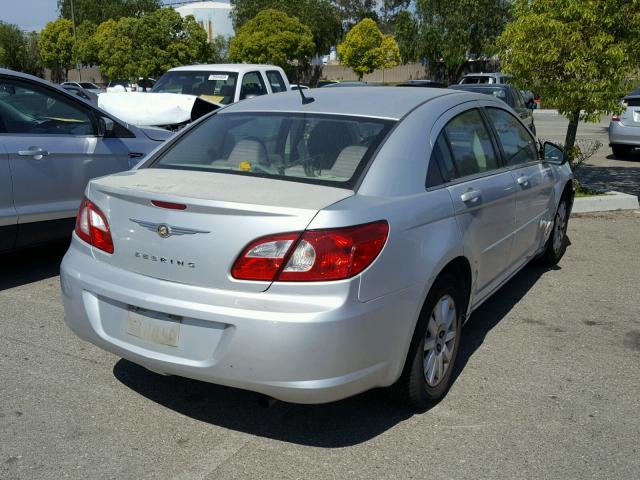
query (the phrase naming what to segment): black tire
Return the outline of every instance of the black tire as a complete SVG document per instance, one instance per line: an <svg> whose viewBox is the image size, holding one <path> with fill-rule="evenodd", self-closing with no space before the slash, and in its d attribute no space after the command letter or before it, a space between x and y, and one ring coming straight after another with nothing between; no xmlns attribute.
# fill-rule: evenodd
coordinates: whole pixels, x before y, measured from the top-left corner
<svg viewBox="0 0 640 480"><path fill-rule="evenodd" d="M553 228L545 247L545 250L539 258L540 263L547 266L553 266L557 264L565 253L567 245L567 240L566 233L568 225L570 210L569 200L566 194L564 194L558 206L554 219ZM564 207L564 220L562 220L562 213ZM555 237L556 233L560 238ZM559 225L559 221L564 223Z"/></svg>
<svg viewBox="0 0 640 480"><path fill-rule="evenodd" d="M633 148L633 147L622 145L612 145L611 148L612 148L612 152L615 157L619 159L623 159L629 156Z"/></svg>
<svg viewBox="0 0 640 480"><path fill-rule="evenodd" d="M467 294L459 279L451 273L445 273L438 278L430 290L417 323L401 376L388 390L395 401L417 410L423 410L443 398L449 389L461 338L462 319L467 306ZM432 386L428 383L424 365L425 359L431 353L438 355L443 352L446 345L442 345L442 350L431 350L425 354L425 342L427 338L427 331L435 307L444 297L449 297L453 300L455 307L455 318L451 321L455 326L456 335L451 346L446 350L452 352L446 368L437 385ZM430 337L436 339L436 343L445 340L446 336L439 339L440 332L435 336L429 333Z"/></svg>

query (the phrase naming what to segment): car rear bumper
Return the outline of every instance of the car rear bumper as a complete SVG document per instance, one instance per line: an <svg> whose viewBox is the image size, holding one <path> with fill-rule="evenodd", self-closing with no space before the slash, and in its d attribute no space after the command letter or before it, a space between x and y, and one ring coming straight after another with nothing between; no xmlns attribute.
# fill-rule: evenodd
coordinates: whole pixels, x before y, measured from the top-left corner
<svg viewBox="0 0 640 480"><path fill-rule="evenodd" d="M406 289L366 302L358 301L359 277L347 281L316 284L274 284L267 292L253 293L222 291L174 283L129 272L95 260L90 248L74 236L72 244L62 263L61 278L66 323L81 338L158 373L171 374L259 392L282 400L300 403L321 403L341 399L375 387L390 385L399 376L418 312L419 287ZM143 340L127 332L132 307L170 315L181 323L177 346L170 346Z"/></svg>
<svg viewBox="0 0 640 480"><path fill-rule="evenodd" d="M624 125L620 122L611 121L609 128L609 145L627 145L629 146L640 147L640 127L628 126Z"/></svg>

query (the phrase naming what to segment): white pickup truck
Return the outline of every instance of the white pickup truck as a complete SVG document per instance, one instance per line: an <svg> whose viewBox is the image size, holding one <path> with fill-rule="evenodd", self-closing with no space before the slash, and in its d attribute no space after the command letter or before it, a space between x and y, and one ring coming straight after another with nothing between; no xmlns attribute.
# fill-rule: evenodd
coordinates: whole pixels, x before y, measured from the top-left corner
<svg viewBox="0 0 640 480"><path fill-rule="evenodd" d="M98 106L129 124L140 126L157 126L174 130L224 105L257 96L276 93L289 90L290 86L286 75L280 67L269 65L243 64L210 64L184 66L171 69L161 76L149 93L137 92L110 92L101 94L98 99Z"/></svg>

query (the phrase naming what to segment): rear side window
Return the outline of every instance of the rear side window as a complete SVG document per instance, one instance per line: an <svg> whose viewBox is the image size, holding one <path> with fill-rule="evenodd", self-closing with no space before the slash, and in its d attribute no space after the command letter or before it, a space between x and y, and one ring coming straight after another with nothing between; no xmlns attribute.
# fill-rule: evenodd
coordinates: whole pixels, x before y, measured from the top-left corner
<svg viewBox="0 0 640 480"><path fill-rule="evenodd" d="M496 108L486 108L486 111L496 131L505 156L505 165L511 166L530 162L538 161L538 154L535 140L516 118L506 111Z"/></svg>
<svg viewBox="0 0 640 480"><path fill-rule="evenodd" d="M277 93L282 92L287 90L286 85L283 78L279 72L275 70L271 70L266 72L267 78L271 87L272 93Z"/></svg>
<svg viewBox="0 0 640 480"><path fill-rule="evenodd" d="M192 128L149 167L195 170L263 177L350 188L354 186L374 152L395 122L372 118L324 115L320 114L268 113L221 113L214 115Z"/></svg>
<svg viewBox="0 0 640 480"><path fill-rule="evenodd" d="M442 183L447 182L456 177L455 167L454 167L449 148L443 132L441 133L438 138L434 146L429 164L427 175L427 180L426 184L427 188L436 186Z"/></svg>
<svg viewBox="0 0 640 480"><path fill-rule="evenodd" d="M250 98L267 94L266 87L262 78L259 72L249 72L244 75L241 86L240 99Z"/></svg>
<svg viewBox="0 0 640 480"><path fill-rule="evenodd" d="M498 158L492 144L489 133L478 110L473 109L465 112L452 119L443 130L449 143L457 177L463 177L478 174L499 168Z"/></svg>

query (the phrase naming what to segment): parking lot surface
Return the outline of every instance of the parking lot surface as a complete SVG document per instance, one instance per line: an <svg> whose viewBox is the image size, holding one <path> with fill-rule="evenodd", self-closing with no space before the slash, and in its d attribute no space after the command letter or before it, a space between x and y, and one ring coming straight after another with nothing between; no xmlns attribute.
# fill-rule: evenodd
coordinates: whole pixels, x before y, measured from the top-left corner
<svg viewBox="0 0 640 480"><path fill-rule="evenodd" d="M162 377L80 341L64 325L57 273L64 246L23 252L1 257L0 294L0 479L93 479L374 478L637 479L640 474L640 290L640 216L639 212L582 215L571 220L569 234L571 244L559 267L550 271L529 265L474 314L466 326L455 381L446 399L425 413L414 414L390 404L379 390L340 402L315 407L277 403L267 408L259 405L257 394L174 377Z"/></svg>

